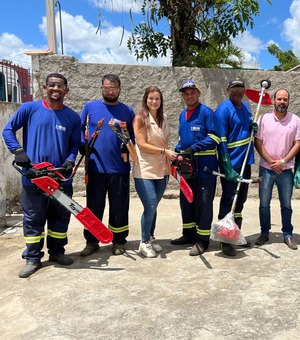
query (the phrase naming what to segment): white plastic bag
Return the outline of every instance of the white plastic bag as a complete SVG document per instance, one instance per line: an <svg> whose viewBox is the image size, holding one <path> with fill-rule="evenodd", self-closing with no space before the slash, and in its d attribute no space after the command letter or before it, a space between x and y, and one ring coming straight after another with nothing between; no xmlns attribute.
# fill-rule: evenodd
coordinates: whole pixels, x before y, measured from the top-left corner
<svg viewBox="0 0 300 340"><path fill-rule="evenodd" d="M229 212L225 217L214 224L213 225L211 229L211 233L210 237L212 240L231 244L238 245L243 245L247 244L247 242L245 238L241 233L241 232L237 225L234 221L234 216L232 212Z"/></svg>

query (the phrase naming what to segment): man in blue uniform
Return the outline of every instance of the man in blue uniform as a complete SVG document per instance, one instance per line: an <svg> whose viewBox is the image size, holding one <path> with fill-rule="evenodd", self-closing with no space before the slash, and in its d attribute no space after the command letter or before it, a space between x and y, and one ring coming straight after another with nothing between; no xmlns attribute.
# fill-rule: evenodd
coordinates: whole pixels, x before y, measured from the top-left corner
<svg viewBox="0 0 300 340"><path fill-rule="evenodd" d="M210 108L199 102L199 98L201 93L199 86L194 80L186 80L182 84L179 90L186 105L182 111L179 118L179 141L174 150L193 159L194 177L186 180L192 190L194 198L192 203L188 202L184 195L180 192L180 204L182 216L183 228L183 235L177 239L171 241L172 245L194 244L190 252L190 256L196 256L205 252L209 246L210 232L213 215L213 200L215 195L216 183L216 177L204 171L204 167L208 167L213 170L217 170L217 165L216 148L220 140L219 139L216 132L214 112Z"/></svg>
<svg viewBox="0 0 300 340"><path fill-rule="evenodd" d="M220 203L218 219L224 218L231 210L237 184L237 180L240 176L240 173L248 145L250 141L251 129L258 127L252 121L252 114L247 104L242 100L244 95L245 88L244 81L238 77L230 81L227 88L229 98L222 102L215 111L218 124L218 131L221 141L218 148L220 169L225 175L225 179L221 177L222 193ZM242 221L242 212L243 206L247 198L248 188L248 184L242 183L240 189L234 214L235 222L241 229ZM244 172L243 177L249 179L251 176L251 166L254 162L254 149L252 143ZM228 256L236 256L235 248L231 244L221 243L221 249L224 254ZM246 246L250 246L249 241Z"/></svg>
<svg viewBox="0 0 300 340"><path fill-rule="evenodd" d="M126 122L130 134L133 138L133 131L132 124L134 116L134 112L132 108L118 101L121 89L121 82L118 76L113 74L107 74L102 79L102 99L89 102L84 106L81 114L82 136L82 142L83 146L81 152L84 153L85 132L87 132L89 137L93 134L99 121L104 118L101 130L87 163L87 172L88 180L86 192L87 198L87 205L98 218L102 220L105 207L106 197L106 193L108 195L109 207L109 228L113 233L113 244L112 253L119 256L125 252L125 245L129 230L128 225L129 199L129 183L130 164L128 158L121 158L124 148L120 139L108 124L111 119ZM86 229L84 229L84 236L86 240L86 245L79 255L83 256L89 256L99 249L98 240Z"/></svg>
<svg viewBox="0 0 300 340"><path fill-rule="evenodd" d="M46 99L25 103L15 112L3 130L3 138L9 150L15 154L15 161L17 165L22 166L25 174L32 164L43 162L50 162L56 167L64 167L67 174L71 171L75 161L80 143L80 120L79 115L63 103L65 95L69 92L67 80L62 74L52 73L47 76L44 88L46 95ZM22 181L23 186L22 191L23 229L26 248L22 256L26 260L26 264L19 273L19 277L25 278L30 276L42 266L41 259L44 254L43 250L44 240L44 227L47 221L47 245L50 261L54 261L61 265L69 265L73 263L72 259L64 254L67 241L67 232L71 214L55 200L49 198L27 178L23 176ZM71 180L63 183L63 191L70 196L73 192ZM20 144L16 137L16 131L22 128L23 132L23 145Z"/></svg>

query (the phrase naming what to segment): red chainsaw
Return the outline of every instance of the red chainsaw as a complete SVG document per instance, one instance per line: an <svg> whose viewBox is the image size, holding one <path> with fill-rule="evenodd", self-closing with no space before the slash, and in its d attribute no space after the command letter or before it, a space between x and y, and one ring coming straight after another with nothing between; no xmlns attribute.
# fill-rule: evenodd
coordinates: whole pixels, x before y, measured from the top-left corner
<svg viewBox="0 0 300 340"><path fill-rule="evenodd" d="M51 197L55 199L63 206L74 215L76 219L80 221L82 225L90 231L101 243L106 244L110 243L113 237L113 233L94 215L90 209L86 207L84 208L60 190L60 183L69 179L64 177L61 172L64 168L55 168L50 162L42 162L32 166L30 170L31 174L30 179L32 183L33 183ZM23 172L14 162L12 164L14 168L24 176L27 173Z"/></svg>
<svg viewBox="0 0 300 340"><path fill-rule="evenodd" d="M176 160L172 162L171 167L171 174L177 181L179 183L180 189L186 198L189 203L193 203L193 192L186 180L187 179L192 177L193 171L192 164L190 159L181 155L178 155Z"/></svg>

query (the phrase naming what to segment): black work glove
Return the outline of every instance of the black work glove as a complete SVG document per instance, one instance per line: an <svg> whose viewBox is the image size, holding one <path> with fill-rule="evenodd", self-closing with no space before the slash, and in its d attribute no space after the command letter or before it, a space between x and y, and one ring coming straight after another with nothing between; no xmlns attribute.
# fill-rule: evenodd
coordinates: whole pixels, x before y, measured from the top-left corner
<svg viewBox="0 0 300 340"><path fill-rule="evenodd" d="M31 168L31 161L27 154L24 150L25 149L18 149L14 151L15 157L15 163L19 166L25 167L27 168Z"/></svg>
<svg viewBox="0 0 300 340"><path fill-rule="evenodd" d="M74 164L74 162L69 160L68 160L60 167L65 169L63 171L67 173L73 170Z"/></svg>
<svg viewBox="0 0 300 340"><path fill-rule="evenodd" d="M183 151L182 150L180 154L181 154L187 157L192 158L192 157L194 153L194 151L192 147L189 147Z"/></svg>

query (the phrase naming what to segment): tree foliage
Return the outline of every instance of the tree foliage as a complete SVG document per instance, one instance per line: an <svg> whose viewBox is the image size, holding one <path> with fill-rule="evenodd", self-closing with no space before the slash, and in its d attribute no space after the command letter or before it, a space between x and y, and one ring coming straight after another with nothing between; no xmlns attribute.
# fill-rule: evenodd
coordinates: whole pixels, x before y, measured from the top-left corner
<svg viewBox="0 0 300 340"><path fill-rule="evenodd" d="M223 44L218 44L212 39L209 43L207 48L204 50L199 49L194 51L192 58L192 67L209 68L218 68L221 66L226 67L230 67L236 69L241 68L245 57L241 49L236 46L230 41Z"/></svg>
<svg viewBox="0 0 300 340"><path fill-rule="evenodd" d="M273 43L268 46L268 51L274 56L278 59L280 65L274 66L274 70L279 71L286 71L300 64L299 60L293 52L294 51L290 50L282 51L277 45Z"/></svg>
<svg viewBox="0 0 300 340"><path fill-rule="evenodd" d="M13 64L12 60L6 59L2 59L1 62L7 64Z"/></svg>
<svg viewBox="0 0 300 340"><path fill-rule="evenodd" d="M138 60L147 59L150 57L159 57L166 56L169 49L172 51L172 66L193 66L195 53L199 52L206 53L214 49L216 45L226 46L236 35L245 31L248 27L253 28L254 24L253 17L259 15L259 2L254 0L147 0L143 0L142 12L146 19L146 21L140 23L134 27L132 34L127 43L130 51L135 55ZM161 32L155 30L162 19L167 19L170 27L170 31L169 35L165 35ZM270 4L272 0L264 0Z"/></svg>

